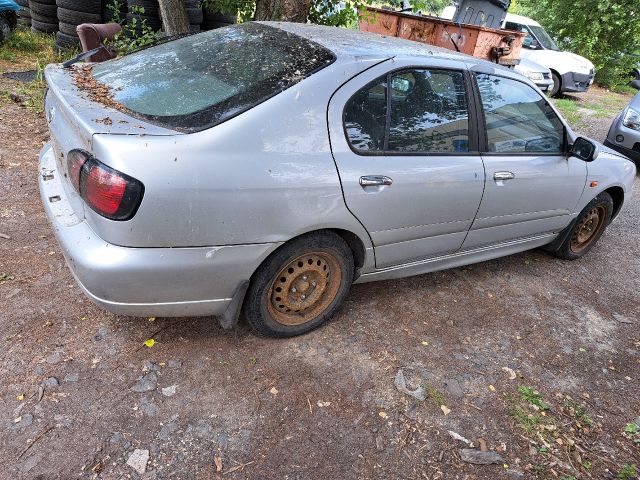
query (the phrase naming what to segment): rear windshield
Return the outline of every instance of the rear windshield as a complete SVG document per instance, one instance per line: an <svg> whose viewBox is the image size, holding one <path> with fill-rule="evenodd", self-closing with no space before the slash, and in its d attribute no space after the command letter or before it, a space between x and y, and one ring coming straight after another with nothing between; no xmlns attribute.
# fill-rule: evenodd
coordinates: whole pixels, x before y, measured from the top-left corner
<svg viewBox="0 0 640 480"><path fill-rule="evenodd" d="M334 61L335 57L330 51L315 43L277 28L257 23L245 23L178 39L108 62L96 65L92 74L96 80L111 87L113 98L132 113L149 121L182 131L197 131L211 127L245 111L286 89Z"/></svg>

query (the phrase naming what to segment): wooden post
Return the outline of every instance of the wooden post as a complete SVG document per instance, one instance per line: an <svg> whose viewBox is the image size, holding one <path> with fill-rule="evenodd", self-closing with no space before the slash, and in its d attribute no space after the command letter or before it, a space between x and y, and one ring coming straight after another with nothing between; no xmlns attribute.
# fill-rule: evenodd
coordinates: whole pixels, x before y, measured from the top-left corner
<svg viewBox="0 0 640 480"><path fill-rule="evenodd" d="M165 33L170 36L188 33L190 32L189 20L186 11L184 0L159 0L160 12Z"/></svg>

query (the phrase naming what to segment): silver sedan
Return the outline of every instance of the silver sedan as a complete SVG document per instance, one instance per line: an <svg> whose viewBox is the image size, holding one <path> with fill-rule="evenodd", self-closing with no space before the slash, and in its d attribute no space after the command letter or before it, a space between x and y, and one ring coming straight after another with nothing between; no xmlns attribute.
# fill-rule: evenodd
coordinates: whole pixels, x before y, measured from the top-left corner
<svg viewBox="0 0 640 480"><path fill-rule="evenodd" d="M605 145L625 155L640 165L640 91L613 121L605 141ZM640 79L631 82L631 85L640 90Z"/></svg>
<svg viewBox="0 0 640 480"><path fill-rule="evenodd" d="M326 322L341 305L351 284L427 273L542 247L564 259L577 259L590 250L629 196L636 171L634 164L611 150L575 134L531 81L492 63L413 42L337 28L285 23L249 23L182 38L98 65L67 68L57 65L47 67L46 113L52 138L40 155L40 188L45 210L79 286L90 299L114 313L141 316L219 316L224 327L233 327L241 313L258 334L283 337L304 333Z"/></svg>

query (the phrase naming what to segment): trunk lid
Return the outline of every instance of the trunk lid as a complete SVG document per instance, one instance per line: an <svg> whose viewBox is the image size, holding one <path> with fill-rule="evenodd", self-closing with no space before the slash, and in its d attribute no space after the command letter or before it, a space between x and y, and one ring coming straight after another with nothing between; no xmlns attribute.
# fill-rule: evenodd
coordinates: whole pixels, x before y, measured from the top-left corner
<svg viewBox="0 0 640 480"><path fill-rule="evenodd" d="M48 89L45 99L45 113L50 133L50 141L55 154L58 169L68 179L62 183L75 212L82 218L84 217L84 203L69 181L66 158L68 152L74 149L81 149L93 154L93 136L98 134L148 136L166 136L181 135L177 131L158 126L138 119L123 112L90 100L86 92L81 91L76 85L73 78L74 68L64 69L60 64L46 66L45 73Z"/></svg>

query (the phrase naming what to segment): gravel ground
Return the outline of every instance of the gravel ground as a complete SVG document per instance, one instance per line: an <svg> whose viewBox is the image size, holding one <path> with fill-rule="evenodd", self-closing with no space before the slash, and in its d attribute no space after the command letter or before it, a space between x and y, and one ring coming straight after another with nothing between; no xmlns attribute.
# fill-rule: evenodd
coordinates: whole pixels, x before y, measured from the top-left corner
<svg viewBox="0 0 640 480"><path fill-rule="evenodd" d="M67 268L41 206L37 186L37 153L48 135L43 118L5 99L0 105L0 375L0 478L291 479L391 479L614 478L640 464L640 434L635 435L633 423L640 414L639 258L640 182L636 180L634 197L587 257L566 263L537 250L471 266L406 279L354 286L343 309L328 325L303 337L286 340L259 339L244 325L225 333L212 318L158 319L120 317L102 311L83 297ZM585 118L585 133L602 141L615 110L607 117ZM610 94L595 88L587 95L572 97L580 103ZM1 87L11 89L16 85L4 79ZM487 465L472 464L469 460L494 462Z"/></svg>

